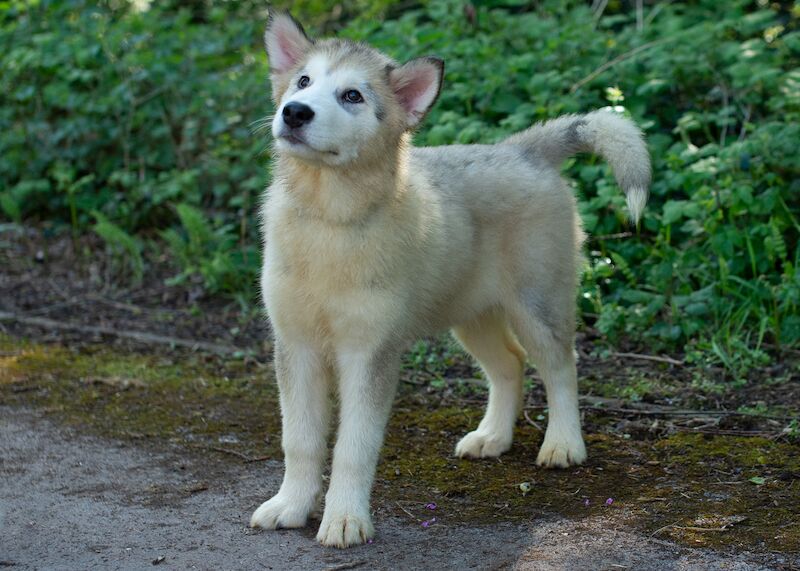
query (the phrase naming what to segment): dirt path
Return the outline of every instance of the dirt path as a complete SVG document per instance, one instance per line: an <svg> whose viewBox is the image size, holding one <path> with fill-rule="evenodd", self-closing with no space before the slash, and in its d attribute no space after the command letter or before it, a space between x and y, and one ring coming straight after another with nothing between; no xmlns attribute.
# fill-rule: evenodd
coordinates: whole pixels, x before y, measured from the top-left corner
<svg viewBox="0 0 800 571"><path fill-rule="evenodd" d="M321 548L314 540L315 528L261 533L245 526L251 510L277 488L282 467L275 461L245 464L219 457L202 457L168 445L139 446L90 436L65 428L32 409L0 407L0 566L15 569L149 569L162 557L159 567L169 569L508 569L724 569L728 570L789 569L800 562L782 555L722 554L707 550L684 548L625 530L624 513L578 520L556 519L528 524L496 524L488 526L448 526L435 524L425 529L419 523L393 515L397 511L377 498L376 526L379 534L373 544L345 551Z"/></svg>

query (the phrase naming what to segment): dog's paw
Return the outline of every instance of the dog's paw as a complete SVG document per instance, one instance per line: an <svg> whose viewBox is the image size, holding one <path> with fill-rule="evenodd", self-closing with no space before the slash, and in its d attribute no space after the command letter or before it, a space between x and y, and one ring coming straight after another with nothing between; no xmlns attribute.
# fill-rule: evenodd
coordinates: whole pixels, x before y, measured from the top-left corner
<svg viewBox="0 0 800 571"><path fill-rule="evenodd" d="M374 536L374 528L369 515L357 515L350 513L329 514L326 509L316 539L322 546L344 548L365 543Z"/></svg>
<svg viewBox="0 0 800 571"><path fill-rule="evenodd" d="M269 500L263 503L253 514L250 521L250 526L271 530L282 528L297 528L305 526L311 511L307 506L278 494Z"/></svg>
<svg viewBox="0 0 800 571"><path fill-rule="evenodd" d="M512 437L507 437L475 430L469 433L462 438L457 445L455 451L456 456L463 458L487 458L496 457L509 450L512 443Z"/></svg>
<svg viewBox="0 0 800 571"><path fill-rule="evenodd" d="M574 465L582 464L587 459L587 453L582 437L578 435L572 438L545 438L537 457L537 465L549 468L564 468Z"/></svg>

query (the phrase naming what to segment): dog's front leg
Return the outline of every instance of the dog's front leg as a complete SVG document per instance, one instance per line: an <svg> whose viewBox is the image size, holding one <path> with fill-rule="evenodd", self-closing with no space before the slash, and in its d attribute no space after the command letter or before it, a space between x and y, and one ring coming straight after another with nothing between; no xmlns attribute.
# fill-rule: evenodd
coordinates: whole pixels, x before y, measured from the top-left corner
<svg viewBox="0 0 800 571"><path fill-rule="evenodd" d="M331 375L322 355L316 350L304 346L288 345L276 337L275 352L275 368L279 388L282 417L282 445L284 453L285 469L283 482L277 494L258 508L251 517L251 526L267 529L302 527L310 514L316 507L322 491L322 477L327 451L327 436L329 431L331 406L329 395Z"/></svg>
<svg viewBox="0 0 800 571"><path fill-rule="evenodd" d="M324 545L342 548L366 542L374 535L369 506L370 494L383 437L397 385L400 351L395 348L384 347L374 351L341 351L337 356L339 372L340 418L329 488L325 498L325 508L317 540Z"/></svg>

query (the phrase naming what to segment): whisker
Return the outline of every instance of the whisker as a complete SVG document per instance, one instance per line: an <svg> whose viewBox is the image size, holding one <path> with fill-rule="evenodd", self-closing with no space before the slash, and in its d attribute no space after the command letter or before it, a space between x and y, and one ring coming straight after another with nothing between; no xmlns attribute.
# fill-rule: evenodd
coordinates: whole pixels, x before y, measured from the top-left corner
<svg viewBox="0 0 800 571"><path fill-rule="evenodd" d="M252 134L258 134L269 129L274 118L274 114L271 114L254 121L249 124L250 129Z"/></svg>
<svg viewBox="0 0 800 571"><path fill-rule="evenodd" d="M266 131L272 126L269 124L265 124L251 129L251 133L255 135Z"/></svg>
<svg viewBox="0 0 800 571"><path fill-rule="evenodd" d="M259 123L269 122L273 119L274 115L268 115L261 118L259 118L251 122L248 126L253 125Z"/></svg>

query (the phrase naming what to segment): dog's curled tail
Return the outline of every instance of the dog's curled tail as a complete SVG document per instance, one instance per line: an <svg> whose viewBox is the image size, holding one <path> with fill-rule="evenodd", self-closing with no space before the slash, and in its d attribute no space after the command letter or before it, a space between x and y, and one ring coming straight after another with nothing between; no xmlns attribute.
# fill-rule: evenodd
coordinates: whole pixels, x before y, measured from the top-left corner
<svg viewBox="0 0 800 571"><path fill-rule="evenodd" d="M626 195L629 212L634 223L638 222L648 198L651 175L649 155L641 131L632 121L613 111L595 111L584 115L568 115L535 125L506 139L503 143L521 146L532 159L544 159L557 167L568 157L582 151L593 152L603 157L612 167L616 180Z"/></svg>

